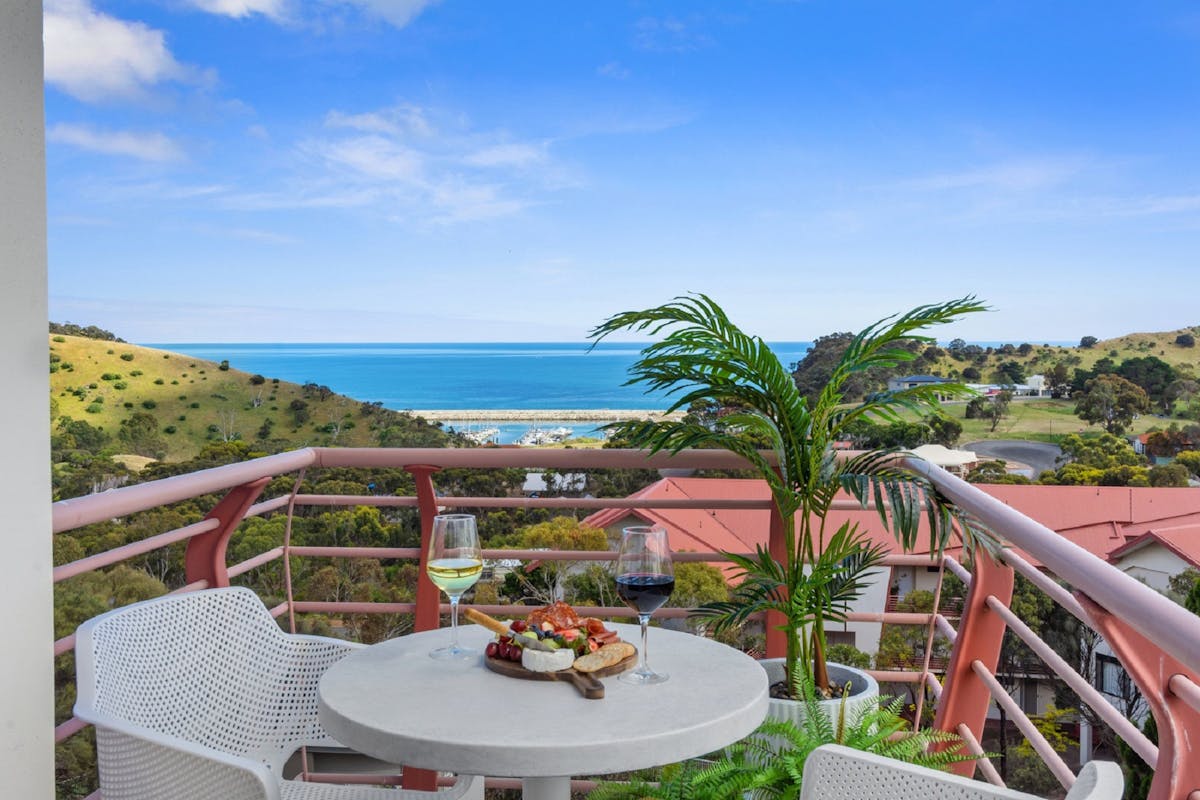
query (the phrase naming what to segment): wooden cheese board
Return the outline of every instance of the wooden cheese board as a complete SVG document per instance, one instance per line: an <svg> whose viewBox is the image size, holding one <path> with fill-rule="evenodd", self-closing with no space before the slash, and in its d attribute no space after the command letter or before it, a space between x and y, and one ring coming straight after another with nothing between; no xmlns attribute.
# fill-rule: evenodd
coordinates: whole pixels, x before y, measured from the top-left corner
<svg viewBox="0 0 1200 800"><path fill-rule="evenodd" d="M510 677L528 680L572 683L585 699L604 699L604 685L598 678L618 675L636 666L638 657L636 652L613 665L588 673L579 672L573 668L550 672L537 672L529 670L519 663L485 656L484 661L486 667L493 672Z"/></svg>

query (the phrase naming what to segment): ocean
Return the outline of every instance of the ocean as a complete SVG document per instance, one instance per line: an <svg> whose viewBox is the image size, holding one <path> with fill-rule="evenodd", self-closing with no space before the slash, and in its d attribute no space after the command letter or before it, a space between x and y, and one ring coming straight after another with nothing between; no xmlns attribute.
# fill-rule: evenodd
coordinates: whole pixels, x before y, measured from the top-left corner
<svg viewBox="0 0 1200 800"><path fill-rule="evenodd" d="M146 345L218 362L226 359L234 369L297 383L316 383L361 401L378 402L393 410L584 409L665 409L670 403L664 392L647 393L640 387L623 386L629 366L636 360L642 345L604 342L589 352L585 343L364 343L360 344L266 343L158 343ZM466 414L453 427L500 427L500 443L513 442L530 427L531 423L480 423ZM786 367L802 359L810 343L784 342L770 344ZM577 435L587 435L597 424L546 419L536 421L541 428L564 426L573 428Z"/></svg>

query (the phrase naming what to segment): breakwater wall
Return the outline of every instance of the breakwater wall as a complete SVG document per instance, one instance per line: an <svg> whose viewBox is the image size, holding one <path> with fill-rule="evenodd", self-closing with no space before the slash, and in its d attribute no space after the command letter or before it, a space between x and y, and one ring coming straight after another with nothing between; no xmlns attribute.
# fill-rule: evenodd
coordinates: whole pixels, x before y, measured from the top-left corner
<svg viewBox="0 0 1200 800"><path fill-rule="evenodd" d="M413 414L432 421L500 422L504 421L525 422L536 422L549 420L569 422L576 421L594 421L605 422L646 419L680 419L685 415L681 412L666 414L660 410L598 409L493 409L481 410L459 409L433 409L429 410L412 410Z"/></svg>

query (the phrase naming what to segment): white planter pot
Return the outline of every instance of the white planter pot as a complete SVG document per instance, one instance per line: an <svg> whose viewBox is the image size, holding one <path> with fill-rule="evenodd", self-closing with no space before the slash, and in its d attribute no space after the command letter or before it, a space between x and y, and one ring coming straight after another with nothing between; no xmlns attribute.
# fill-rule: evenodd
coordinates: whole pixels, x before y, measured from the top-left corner
<svg viewBox="0 0 1200 800"><path fill-rule="evenodd" d="M875 679L862 670L839 664L827 663L830 680L838 685L851 684L851 694L845 701L847 720L852 720L862 713L866 707L877 707L879 702L879 687ZM806 706L802 701L773 698L769 699L768 718L791 721L800 725L806 716ZM782 681L785 675L785 658L759 660L760 664L767 673L769 685ZM819 701L820 708L835 724L842 702L842 697Z"/></svg>

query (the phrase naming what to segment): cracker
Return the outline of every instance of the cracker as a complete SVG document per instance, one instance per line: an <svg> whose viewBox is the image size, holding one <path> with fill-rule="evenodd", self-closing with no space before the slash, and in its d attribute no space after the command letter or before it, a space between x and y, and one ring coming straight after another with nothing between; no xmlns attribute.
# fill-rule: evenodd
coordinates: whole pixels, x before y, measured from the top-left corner
<svg viewBox="0 0 1200 800"><path fill-rule="evenodd" d="M636 648L628 642L614 642L603 646L594 652L587 654L576 659L573 666L577 671L586 673L597 671L604 668L613 666L636 653Z"/></svg>

